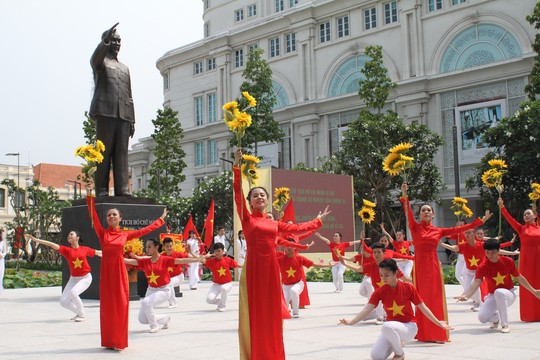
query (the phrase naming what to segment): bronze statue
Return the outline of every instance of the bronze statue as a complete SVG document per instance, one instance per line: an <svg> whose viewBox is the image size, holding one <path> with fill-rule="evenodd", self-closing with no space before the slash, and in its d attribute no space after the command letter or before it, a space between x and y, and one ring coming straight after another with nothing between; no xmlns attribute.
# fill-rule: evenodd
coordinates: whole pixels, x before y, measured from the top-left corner
<svg viewBox="0 0 540 360"><path fill-rule="evenodd" d="M128 151L129 137L133 136L135 127L134 108L132 96L130 74L127 66L118 61L117 55L120 49L121 39L116 31L117 23L102 34L102 39L93 54L90 61L93 72L95 88L89 113L96 122L96 137L105 144L104 161L98 165L95 174L95 187L97 196L108 196L109 176L112 162L114 182L114 190L115 196L129 196Z"/></svg>

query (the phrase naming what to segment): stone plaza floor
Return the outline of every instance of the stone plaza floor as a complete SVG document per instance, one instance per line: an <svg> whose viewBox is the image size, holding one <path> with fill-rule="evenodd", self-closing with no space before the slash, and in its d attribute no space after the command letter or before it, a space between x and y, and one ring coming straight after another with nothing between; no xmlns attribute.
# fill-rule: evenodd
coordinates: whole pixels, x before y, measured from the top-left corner
<svg viewBox="0 0 540 360"><path fill-rule="evenodd" d="M233 284L226 312L217 312L215 306L206 303L205 298L211 282L201 282L197 291L187 291L187 285L182 285L183 297L178 299L178 308L168 309L166 305L157 309L156 313L166 313L172 316L170 328L154 334L148 333L149 327L138 323L137 317L141 302L133 300L130 304L129 346L123 353L100 348L99 319L99 300L84 300L88 319L79 323L68 320L74 315L59 305L60 288L7 289L0 296L0 360L21 359L91 359L124 358L132 360L168 359L175 358L186 360L215 359L239 359L237 332L238 304L238 283ZM336 324L340 318L351 319L367 301L358 295L358 283L346 283L343 293L334 293L333 283L308 283L312 306L301 311L298 319L285 320L284 334L287 359L296 360L323 359L369 359L371 346L382 328L370 321L350 327ZM405 348L406 359L502 359L515 360L540 359L540 323L527 323L519 321L519 298L510 308L509 313L511 333L505 334L489 329L489 324L479 324L476 313L470 311L471 303L456 303L453 297L461 293L460 287L447 284L446 289L450 324L456 328L451 334L451 342L444 344L411 342Z"/></svg>

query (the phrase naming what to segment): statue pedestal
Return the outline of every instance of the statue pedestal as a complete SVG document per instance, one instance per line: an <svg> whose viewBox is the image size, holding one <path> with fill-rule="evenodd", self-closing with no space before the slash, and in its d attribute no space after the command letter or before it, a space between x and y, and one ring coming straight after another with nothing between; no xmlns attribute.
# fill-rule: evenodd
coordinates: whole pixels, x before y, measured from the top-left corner
<svg viewBox="0 0 540 360"><path fill-rule="evenodd" d="M112 197L104 196L95 198L95 206L102 225L106 228L106 214L109 209L116 208L120 210L123 215L121 227L136 230L147 226L157 219L163 214L164 205L157 205L153 199L129 197ZM83 199L72 201L72 207L63 209L62 216L62 245L70 246L67 242L67 236L69 232L75 230L80 232L83 240L82 245L98 250L102 250L96 234L91 224L91 220L89 216L86 201ZM88 257L89 264L92 269L92 283L88 289L81 294L81 298L99 300L100 263L101 259L97 256L92 258ZM68 266L64 260L62 266L62 288L64 288L68 281L70 276ZM166 225L143 237L143 239L152 238L159 238L159 233L166 232ZM138 300L140 295L145 296L134 292L137 288L136 282L134 287L130 285L130 300Z"/></svg>

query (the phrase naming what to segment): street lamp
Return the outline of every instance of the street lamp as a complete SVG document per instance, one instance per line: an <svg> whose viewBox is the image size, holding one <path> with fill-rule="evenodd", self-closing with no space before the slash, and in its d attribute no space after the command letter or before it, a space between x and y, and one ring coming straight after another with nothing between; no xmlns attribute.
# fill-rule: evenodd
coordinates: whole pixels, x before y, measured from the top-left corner
<svg viewBox="0 0 540 360"><path fill-rule="evenodd" d="M79 197L82 197L82 183L75 180L66 180L66 186L69 186L69 183L73 183L74 189L74 200L78 199L77 198L77 185L79 188Z"/></svg>
<svg viewBox="0 0 540 360"><path fill-rule="evenodd" d="M20 153L16 152L18 153L7 153L4 155L9 156L17 156L17 190L16 195L17 193L16 201L16 205L17 207L21 207L21 201L19 192L20 182Z"/></svg>

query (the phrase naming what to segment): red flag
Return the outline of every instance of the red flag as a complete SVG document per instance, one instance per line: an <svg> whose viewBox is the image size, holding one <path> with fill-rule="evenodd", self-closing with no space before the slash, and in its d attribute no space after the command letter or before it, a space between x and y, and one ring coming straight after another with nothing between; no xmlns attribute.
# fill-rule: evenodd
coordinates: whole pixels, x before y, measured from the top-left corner
<svg viewBox="0 0 540 360"><path fill-rule="evenodd" d="M214 200L212 197L212 199L208 213L204 225L204 243L206 247L206 248L210 248L210 246L212 243L213 238L214 220Z"/></svg>
<svg viewBox="0 0 540 360"><path fill-rule="evenodd" d="M284 212L283 218L281 220L282 222L286 222L290 220L294 223L295 223L295 214L293 201L292 197L291 197L288 204L285 209Z"/></svg>
<svg viewBox="0 0 540 360"><path fill-rule="evenodd" d="M189 236L189 232L190 230L194 230L198 239L200 236L193 222L191 214L190 216L187 223L184 228L183 237L186 241L190 238Z"/></svg>

